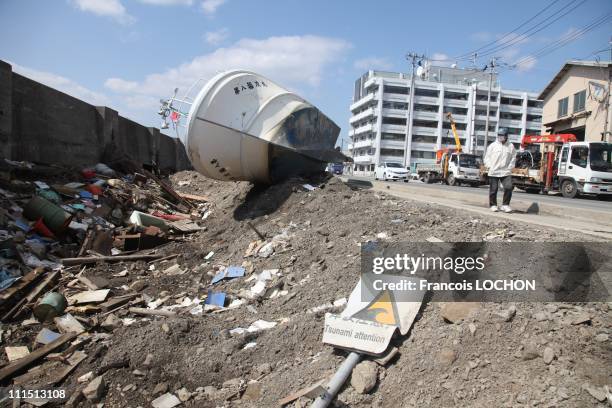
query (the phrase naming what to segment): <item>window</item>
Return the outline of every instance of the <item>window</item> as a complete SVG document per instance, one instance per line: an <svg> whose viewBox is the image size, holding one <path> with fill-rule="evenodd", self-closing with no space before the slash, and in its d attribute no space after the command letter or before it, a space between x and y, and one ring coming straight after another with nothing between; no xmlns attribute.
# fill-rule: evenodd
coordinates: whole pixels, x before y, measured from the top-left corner
<svg viewBox="0 0 612 408"><path fill-rule="evenodd" d="M586 146L578 146L573 148L572 147L571 159L571 163L576 165L580 167L586 168L588 155L589 153L589 148Z"/></svg>
<svg viewBox="0 0 612 408"><path fill-rule="evenodd" d="M382 122L383 124L400 125L406 125L406 118L385 117L384 117L383 116Z"/></svg>
<svg viewBox="0 0 612 408"><path fill-rule="evenodd" d="M558 116L559 118L567 115L568 113L568 96L564 98L559 100L558 103Z"/></svg>
<svg viewBox="0 0 612 408"><path fill-rule="evenodd" d="M585 104L586 90L584 90L574 94L573 105L573 112L579 112L585 110Z"/></svg>

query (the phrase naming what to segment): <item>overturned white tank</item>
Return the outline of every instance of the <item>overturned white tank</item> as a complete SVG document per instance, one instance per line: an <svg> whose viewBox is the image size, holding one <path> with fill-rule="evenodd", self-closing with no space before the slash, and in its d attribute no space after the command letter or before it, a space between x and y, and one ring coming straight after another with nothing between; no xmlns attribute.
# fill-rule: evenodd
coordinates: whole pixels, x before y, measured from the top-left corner
<svg viewBox="0 0 612 408"><path fill-rule="evenodd" d="M268 183L294 175L323 170L328 162L347 161L346 157L334 148L340 129L333 121L304 99L260 75L242 70L235 70L218 74L207 83L191 103L185 132L180 135L192 164L197 171L208 177L220 180L243 180ZM171 100L166 106L172 108Z"/></svg>

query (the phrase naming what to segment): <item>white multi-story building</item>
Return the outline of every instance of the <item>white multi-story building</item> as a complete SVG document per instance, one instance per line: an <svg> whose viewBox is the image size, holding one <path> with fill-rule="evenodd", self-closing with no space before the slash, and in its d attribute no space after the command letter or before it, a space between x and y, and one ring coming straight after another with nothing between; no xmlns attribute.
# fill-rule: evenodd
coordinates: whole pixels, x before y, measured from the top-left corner
<svg viewBox="0 0 612 408"><path fill-rule="evenodd" d="M378 163L388 161L401 163L407 167L414 163L435 162L436 151L441 148L455 146L454 139L446 114L450 112L455 122L464 151L482 154L484 150L489 83L489 74L479 70L431 66L425 69L414 81L414 93L410 89L411 79L409 74L375 71L369 71L356 81L351 111L348 152L354 161L353 170L356 174L371 175ZM523 134L540 134L542 115L542 102L537 99L538 93L502 89L493 75L488 115L489 130L488 143L494 142L499 127L509 128L509 139L518 146Z"/></svg>

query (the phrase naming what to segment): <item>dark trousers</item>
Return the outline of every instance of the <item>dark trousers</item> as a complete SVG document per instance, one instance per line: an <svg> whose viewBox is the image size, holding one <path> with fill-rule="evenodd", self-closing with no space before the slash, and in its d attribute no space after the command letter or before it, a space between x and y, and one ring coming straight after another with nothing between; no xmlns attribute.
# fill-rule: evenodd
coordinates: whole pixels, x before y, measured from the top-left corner
<svg viewBox="0 0 612 408"><path fill-rule="evenodd" d="M509 205L511 200L513 187L511 175L503 177L489 177L489 206L497 206L497 195L498 191L499 183L501 183L504 189L503 198L503 205Z"/></svg>

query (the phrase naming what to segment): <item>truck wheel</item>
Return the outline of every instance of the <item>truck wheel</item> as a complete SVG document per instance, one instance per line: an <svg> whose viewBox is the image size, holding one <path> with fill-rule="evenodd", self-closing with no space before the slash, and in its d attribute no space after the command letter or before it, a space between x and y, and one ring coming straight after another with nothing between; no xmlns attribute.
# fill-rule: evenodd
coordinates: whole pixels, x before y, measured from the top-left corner
<svg viewBox="0 0 612 408"><path fill-rule="evenodd" d="M561 192L563 196L563 197L570 198L575 198L577 195L577 188L576 183L572 180L564 180L561 185Z"/></svg>
<svg viewBox="0 0 612 408"><path fill-rule="evenodd" d="M453 186L457 185L456 179L455 178L453 174L449 174L447 177L447 183L449 186Z"/></svg>
<svg viewBox="0 0 612 408"><path fill-rule="evenodd" d="M383 181L387 181L386 174L387 173L383 173L382 181L383 179Z"/></svg>
<svg viewBox="0 0 612 408"><path fill-rule="evenodd" d="M427 184L430 184L434 181L431 178L431 177L430 173L425 173L423 177L423 181Z"/></svg>

